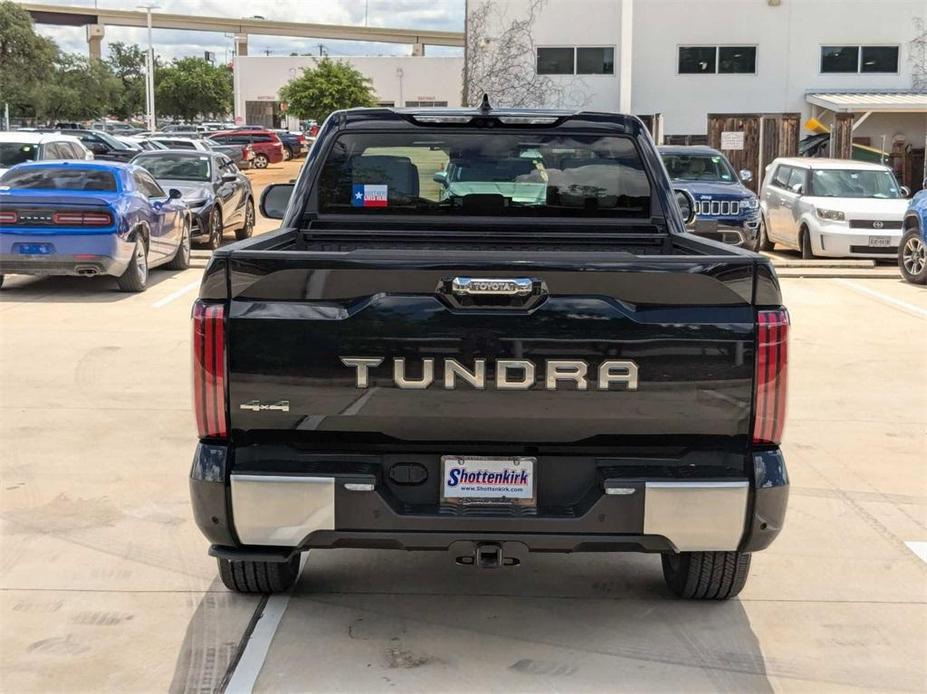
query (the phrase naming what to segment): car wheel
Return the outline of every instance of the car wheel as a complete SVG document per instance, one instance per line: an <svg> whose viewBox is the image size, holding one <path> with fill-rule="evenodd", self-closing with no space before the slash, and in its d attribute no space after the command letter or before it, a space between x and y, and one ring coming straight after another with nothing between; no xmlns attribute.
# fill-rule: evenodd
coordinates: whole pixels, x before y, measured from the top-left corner
<svg viewBox="0 0 927 694"><path fill-rule="evenodd" d="M190 226L189 221L185 221L182 232L180 243L173 259L167 264L167 268L173 270L184 270L188 268L190 263L191 247Z"/></svg>
<svg viewBox="0 0 927 694"><path fill-rule="evenodd" d="M293 154L289 148L285 147L283 151L283 157L284 161L288 161L292 159L293 158Z"/></svg>
<svg viewBox="0 0 927 694"><path fill-rule="evenodd" d="M662 558L663 573L666 584L675 595L686 599L709 600L725 600L736 596L744 588L749 572L751 557L750 553L729 552L701 552L663 553Z"/></svg>
<svg viewBox="0 0 927 694"><path fill-rule="evenodd" d="M757 232L757 237L755 242L754 249L756 252L773 250L774 244L769 241L766 229L765 219L761 216Z"/></svg>
<svg viewBox="0 0 927 694"><path fill-rule="evenodd" d="M241 240L246 239L252 236L255 223L255 209L252 199L247 200L244 216L244 222L242 227L236 231L236 239Z"/></svg>
<svg viewBox="0 0 927 694"><path fill-rule="evenodd" d="M803 228L800 233L800 247L802 259L811 259L815 258L811 244L810 233L807 228Z"/></svg>
<svg viewBox="0 0 927 694"><path fill-rule="evenodd" d="M224 585L229 589L239 593L273 593L286 591L297 581L299 570L300 554L296 553L284 562L239 561L217 558L220 577Z"/></svg>
<svg viewBox="0 0 927 694"><path fill-rule="evenodd" d="M221 246L224 231L221 213L218 207L214 207L209 216L209 233L207 247L211 250L215 250Z"/></svg>
<svg viewBox="0 0 927 694"><path fill-rule="evenodd" d="M0 274L0 288L2 288L4 280L4 275Z"/></svg>
<svg viewBox="0 0 927 694"><path fill-rule="evenodd" d="M146 287L148 278L148 271L147 246L143 237L139 236L136 240L133 252L132 258L123 274L116 279L120 290L124 292L131 292L136 293L144 291Z"/></svg>
<svg viewBox="0 0 927 694"><path fill-rule="evenodd" d="M254 168L263 169L267 168L269 161L268 157L263 154L256 154L252 160L252 164Z"/></svg>
<svg viewBox="0 0 927 694"><path fill-rule="evenodd" d="M927 247L918 230L912 229L904 235L899 246L898 262L901 273L908 282L919 284L927 284Z"/></svg>

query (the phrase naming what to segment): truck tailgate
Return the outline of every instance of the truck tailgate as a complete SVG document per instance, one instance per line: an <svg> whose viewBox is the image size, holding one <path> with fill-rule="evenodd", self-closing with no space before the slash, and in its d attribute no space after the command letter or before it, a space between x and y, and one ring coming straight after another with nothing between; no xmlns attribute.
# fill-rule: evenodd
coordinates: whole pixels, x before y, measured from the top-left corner
<svg viewBox="0 0 927 694"><path fill-rule="evenodd" d="M346 438L377 437L405 441L535 442L552 444L642 439L652 444L673 435L747 438L750 428L755 335L752 295L754 265L749 258L641 257L619 253L525 254L457 251L430 255L396 251L333 253L288 251L232 254L227 258L231 298L227 327L230 419L233 435L266 431L337 432ZM467 282L467 278L509 280L495 285Z"/></svg>

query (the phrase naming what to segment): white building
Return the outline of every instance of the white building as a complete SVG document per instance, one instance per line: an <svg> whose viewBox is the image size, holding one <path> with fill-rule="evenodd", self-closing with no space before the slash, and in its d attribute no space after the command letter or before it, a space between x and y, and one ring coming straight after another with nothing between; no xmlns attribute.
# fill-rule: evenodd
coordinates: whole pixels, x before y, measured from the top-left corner
<svg viewBox="0 0 927 694"><path fill-rule="evenodd" d="M349 62L360 72L372 80L372 86L380 104L390 106L454 106L460 104L462 79L463 57L448 57L381 56L336 58ZM302 56L242 56L235 59L235 116L242 123L277 126L285 115L281 108L279 90L292 79L302 74L302 69L314 67L317 58ZM297 122L290 116L286 127L296 128Z"/></svg>
<svg viewBox="0 0 927 694"><path fill-rule="evenodd" d="M468 0L468 50L522 52L524 74L546 83L548 99L538 105L662 115L665 135L705 135L708 113L801 113L803 122L814 114L827 126L834 115L830 109L857 111L854 138L868 138L878 148L884 135L889 148L894 137L923 148L927 126L927 0ZM487 78L491 100L504 104L506 93L493 94L492 78ZM528 30L511 30L515 21L529 24ZM839 90L853 95L832 97ZM905 95L872 93L905 91Z"/></svg>

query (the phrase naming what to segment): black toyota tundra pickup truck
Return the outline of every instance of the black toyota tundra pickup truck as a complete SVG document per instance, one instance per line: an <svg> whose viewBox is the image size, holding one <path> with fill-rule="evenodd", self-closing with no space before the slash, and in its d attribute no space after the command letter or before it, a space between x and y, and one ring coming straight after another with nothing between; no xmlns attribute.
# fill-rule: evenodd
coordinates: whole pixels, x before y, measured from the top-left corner
<svg viewBox="0 0 927 694"><path fill-rule="evenodd" d="M268 187L261 201L265 216L282 219L281 229L217 250L209 262L193 312L194 396L199 438L190 480L195 520L209 541L225 586L240 592L286 591L298 577L300 553L310 549L353 548L445 551L460 564L484 568L515 566L535 552L644 552L660 554L669 590L685 598L724 599L738 594L746 580L752 553L767 547L782 528L789 488L780 445L785 409L788 318L771 262L758 254L687 234L682 206L647 130L634 116L580 112L494 110L485 105L477 110L361 109L335 113L327 120L295 184Z"/></svg>

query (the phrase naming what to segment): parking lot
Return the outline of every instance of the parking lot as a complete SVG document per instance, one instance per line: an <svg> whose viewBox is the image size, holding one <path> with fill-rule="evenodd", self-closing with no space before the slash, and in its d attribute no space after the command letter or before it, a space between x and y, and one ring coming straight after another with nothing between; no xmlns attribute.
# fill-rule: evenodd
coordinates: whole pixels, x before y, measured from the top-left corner
<svg viewBox="0 0 927 694"><path fill-rule="evenodd" d="M266 599L231 594L221 584L190 513L186 478L196 438L191 410L189 309L208 254L196 250L190 270L155 270L147 292L123 295L111 279L9 277L0 295L0 444L3 480L0 501L3 691L210 692L230 683L229 691L339 691L623 691L924 690L927 686L923 636L927 631L927 474L923 455L927 426L927 291L891 276L890 268L782 268L782 285L792 319L789 416L784 445L793 481L786 529L771 549L755 556L751 578L739 599L724 603L689 603L673 599L664 588L656 555L535 555L518 568L488 571L459 567L446 555L350 550L311 553L292 596ZM266 182L295 177L298 162L250 173L257 195ZM269 220L259 220L256 234L274 227Z"/></svg>

